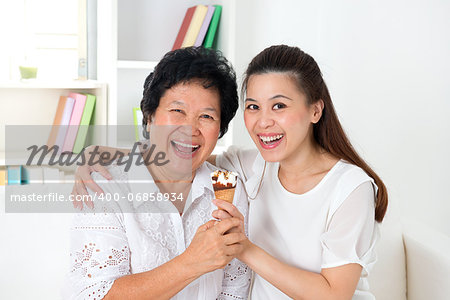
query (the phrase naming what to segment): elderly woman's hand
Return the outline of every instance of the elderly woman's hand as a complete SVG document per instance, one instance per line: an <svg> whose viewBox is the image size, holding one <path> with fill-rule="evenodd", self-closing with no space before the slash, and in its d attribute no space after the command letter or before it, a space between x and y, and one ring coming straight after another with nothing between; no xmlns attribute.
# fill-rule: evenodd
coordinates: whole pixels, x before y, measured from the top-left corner
<svg viewBox="0 0 450 300"><path fill-rule="evenodd" d="M241 225L241 220L237 218L228 218L220 222L212 220L199 227L190 245L182 255L187 265L188 266L194 269L197 274L201 275L224 267L242 251L242 247L239 243L247 238L245 234L237 232L224 234L231 229Z"/></svg>

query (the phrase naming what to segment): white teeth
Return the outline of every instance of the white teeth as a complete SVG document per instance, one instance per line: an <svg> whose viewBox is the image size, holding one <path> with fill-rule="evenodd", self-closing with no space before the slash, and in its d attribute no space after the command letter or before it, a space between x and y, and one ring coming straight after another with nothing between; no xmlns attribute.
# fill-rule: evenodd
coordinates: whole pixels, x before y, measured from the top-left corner
<svg viewBox="0 0 450 300"><path fill-rule="evenodd" d="M198 145L186 144L181 142L175 141L172 142L180 146L185 147L189 147L195 149L196 149L200 146Z"/></svg>
<svg viewBox="0 0 450 300"><path fill-rule="evenodd" d="M262 141L266 143L269 142L271 142L275 140L281 139L284 135L280 134L281 135L269 136L271 137L267 136L259 136Z"/></svg>

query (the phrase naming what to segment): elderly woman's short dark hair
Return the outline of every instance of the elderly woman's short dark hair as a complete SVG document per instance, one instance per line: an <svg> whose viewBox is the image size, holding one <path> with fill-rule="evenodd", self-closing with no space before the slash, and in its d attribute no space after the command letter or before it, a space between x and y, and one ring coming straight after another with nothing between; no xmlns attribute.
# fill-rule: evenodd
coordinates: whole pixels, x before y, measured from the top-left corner
<svg viewBox="0 0 450 300"><path fill-rule="evenodd" d="M144 87L143 98L141 102L141 109L144 115L143 124L145 126L159 105L160 98L164 95L165 91L180 83L185 83L198 79L205 89L214 88L219 92L221 113L220 132L219 139L227 132L229 123L234 116L239 106L237 90L236 75L231 65L223 55L218 51L211 49L207 49L200 47L189 47L168 52L158 64L155 69L145 80Z"/></svg>

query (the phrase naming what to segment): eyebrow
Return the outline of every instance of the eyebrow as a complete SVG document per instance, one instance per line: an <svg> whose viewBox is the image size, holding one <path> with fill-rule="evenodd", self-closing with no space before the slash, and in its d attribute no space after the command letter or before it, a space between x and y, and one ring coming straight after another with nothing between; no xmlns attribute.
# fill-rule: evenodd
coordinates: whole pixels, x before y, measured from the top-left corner
<svg viewBox="0 0 450 300"><path fill-rule="evenodd" d="M278 95L275 95L269 98L268 100L273 100L278 98L282 98L287 99L292 101L294 99L292 99L288 97L280 94L276 94ZM250 98L246 98L245 102L250 101L258 102L257 101L257 100Z"/></svg>
<svg viewBox="0 0 450 300"><path fill-rule="evenodd" d="M179 105L184 107L186 106L184 102L177 100L175 100L171 102L170 105ZM206 107L201 110L216 112L218 111L215 108L211 107Z"/></svg>
<svg viewBox="0 0 450 300"><path fill-rule="evenodd" d="M215 112L217 112L217 110L215 108L211 107L205 107L207 108L203 108L203 110Z"/></svg>
<svg viewBox="0 0 450 300"><path fill-rule="evenodd" d="M177 100L173 101L169 104L172 105L173 104L178 105L185 106L185 103L181 101Z"/></svg>

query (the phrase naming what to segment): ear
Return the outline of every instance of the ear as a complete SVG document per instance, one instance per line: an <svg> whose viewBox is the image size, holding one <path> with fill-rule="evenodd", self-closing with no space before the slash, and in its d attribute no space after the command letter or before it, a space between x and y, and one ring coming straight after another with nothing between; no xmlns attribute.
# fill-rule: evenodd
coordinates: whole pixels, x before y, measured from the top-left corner
<svg viewBox="0 0 450 300"><path fill-rule="evenodd" d="M320 99L313 104L311 106L311 122L314 124L316 124L320 119L321 118L324 107L324 103L322 99Z"/></svg>
<svg viewBox="0 0 450 300"><path fill-rule="evenodd" d="M150 132L151 126L153 119L153 115L149 116L147 119L146 130L149 134Z"/></svg>

